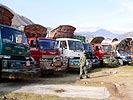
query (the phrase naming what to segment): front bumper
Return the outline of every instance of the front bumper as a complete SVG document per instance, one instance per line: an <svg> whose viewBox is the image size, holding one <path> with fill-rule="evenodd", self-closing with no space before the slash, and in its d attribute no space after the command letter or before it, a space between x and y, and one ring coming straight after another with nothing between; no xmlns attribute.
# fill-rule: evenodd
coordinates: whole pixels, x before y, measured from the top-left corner
<svg viewBox="0 0 133 100"><path fill-rule="evenodd" d="M32 67L34 68L24 69L2 69L2 78L16 79L32 79L36 77L39 77L41 75L41 71L40 68L36 67Z"/></svg>

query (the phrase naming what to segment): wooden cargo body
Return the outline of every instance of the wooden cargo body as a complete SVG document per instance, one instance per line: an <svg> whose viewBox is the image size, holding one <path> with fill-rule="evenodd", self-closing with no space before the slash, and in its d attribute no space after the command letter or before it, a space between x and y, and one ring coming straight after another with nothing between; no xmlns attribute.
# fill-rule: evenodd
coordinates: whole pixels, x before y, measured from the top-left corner
<svg viewBox="0 0 133 100"><path fill-rule="evenodd" d="M6 25L11 26L12 22L12 20L14 16L8 9L3 6L0 6L0 24L2 24Z"/></svg>
<svg viewBox="0 0 133 100"><path fill-rule="evenodd" d="M32 25L28 25L24 27L24 32L25 32L27 37L29 38L30 37L44 37L45 38L47 34L47 28L42 26L43 25L35 24L30 24Z"/></svg>
<svg viewBox="0 0 133 100"><path fill-rule="evenodd" d="M76 29L76 28L70 25L60 25L60 26L54 29L50 32L50 38L55 38L53 39L60 38L73 38L74 34L74 32Z"/></svg>

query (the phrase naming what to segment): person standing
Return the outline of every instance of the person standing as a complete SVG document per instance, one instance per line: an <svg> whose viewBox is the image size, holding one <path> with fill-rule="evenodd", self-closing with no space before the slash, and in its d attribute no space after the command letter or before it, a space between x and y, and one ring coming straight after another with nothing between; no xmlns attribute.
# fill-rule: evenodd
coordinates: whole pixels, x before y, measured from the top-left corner
<svg viewBox="0 0 133 100"><path fill-rule="evenodd" d="M79 59L80 65L80 79L83 79L83 72L85 74L86 78L90 78L88 75L88 70L86 64L86 57L87 53L85 51L80 57L80 61Z"/></svg>

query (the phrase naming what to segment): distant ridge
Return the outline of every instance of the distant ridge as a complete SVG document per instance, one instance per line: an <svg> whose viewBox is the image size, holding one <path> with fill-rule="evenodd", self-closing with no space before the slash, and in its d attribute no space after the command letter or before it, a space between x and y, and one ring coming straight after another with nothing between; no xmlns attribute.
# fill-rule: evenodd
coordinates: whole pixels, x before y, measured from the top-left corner
<svg viewBox="0 0 133 100"><path fill-rule="evenodd" d="M131 38L133 38L133 30L132 32L128 32L123 34L118 37L118 40L122 40L122 39L130 37Z"/></svg>
<svg viewBox="0 0 133 100"><path fill-rule="evenodd" d="M74 33L80 35L85 35L93 37L100 36L102 36L106 38L110 38L111 39L116 38L120 36L120 34L116 33L114 33L105 29L99 29L93 32L88 31L78 32Z"/></svg>

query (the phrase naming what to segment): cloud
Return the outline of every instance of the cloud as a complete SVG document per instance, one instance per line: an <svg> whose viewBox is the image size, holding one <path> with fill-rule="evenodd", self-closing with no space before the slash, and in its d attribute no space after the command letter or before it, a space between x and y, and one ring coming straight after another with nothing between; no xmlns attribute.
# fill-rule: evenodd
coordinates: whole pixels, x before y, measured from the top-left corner
<svg viewBox="0 0 133 100"><path fill-rule="evenodd" d="M122 0L122 3L121 3L123 7L127 8L129 10L133 10L133 1L129 0Z"/></svg>

